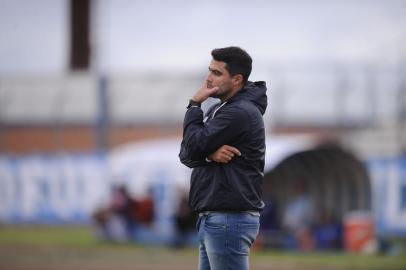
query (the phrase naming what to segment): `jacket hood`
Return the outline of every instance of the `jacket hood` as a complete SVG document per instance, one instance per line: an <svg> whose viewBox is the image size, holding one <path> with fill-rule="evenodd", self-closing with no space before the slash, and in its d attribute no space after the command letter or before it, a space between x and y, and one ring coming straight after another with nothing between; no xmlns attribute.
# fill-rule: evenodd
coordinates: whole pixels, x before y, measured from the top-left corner
<svg viewBox="0 0 406 270"><path fill-rule="evenodd" d="M267 89L265 81L258 81L254 82L248 81L244 87L233 97L229 101L242 100L240 99L248 100L252 102L257 106L261 113L262 114L264 114L266 110L268 102L267 101L267 97L266 93Z"/></svg>

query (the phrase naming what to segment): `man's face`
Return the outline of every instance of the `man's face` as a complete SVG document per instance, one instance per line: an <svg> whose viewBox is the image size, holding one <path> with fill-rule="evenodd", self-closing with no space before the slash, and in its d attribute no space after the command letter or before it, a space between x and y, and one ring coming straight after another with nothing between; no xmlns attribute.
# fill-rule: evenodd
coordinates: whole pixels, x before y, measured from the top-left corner
<svg viewBox="0 0 406 270"><path fill-rule="evenodd" d="M229 73L226 69L226 63L220 61L212 60L209 67L209 73L206 79L207 88L219 87L219 90L214 94L210 97L219 98L226 97L232 90L231 86L232 84L232 78Z"/></svg>

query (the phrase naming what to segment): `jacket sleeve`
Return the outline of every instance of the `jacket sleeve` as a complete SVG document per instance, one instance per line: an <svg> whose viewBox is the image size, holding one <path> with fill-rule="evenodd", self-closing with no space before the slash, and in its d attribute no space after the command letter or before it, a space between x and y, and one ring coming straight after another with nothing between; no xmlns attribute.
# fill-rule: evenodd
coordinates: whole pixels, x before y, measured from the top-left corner
<svg viewBox="0 0 406 270"><path fill-rule="evenodd" d="M187 151L183 141L182 140L181 149L179 155L180 161L186 166L190 168L193 168L204 165L208 162L204 159L198 160L192 160L190 156Z"/></svg>
<svg viewBox="0 0 406 270"><path fill-rule="evenodd" d="M249 127L249 121L247 113L243 109L233 106L224 106L211 121L206 124L203 123L203 111L199 108L191 108L186 112L183 129L183 138L181 147L181 151L179 155L182 163L189 167L195 167L206 163L205 158L214 152L223 145L232 143L246 134Z"/></svg>

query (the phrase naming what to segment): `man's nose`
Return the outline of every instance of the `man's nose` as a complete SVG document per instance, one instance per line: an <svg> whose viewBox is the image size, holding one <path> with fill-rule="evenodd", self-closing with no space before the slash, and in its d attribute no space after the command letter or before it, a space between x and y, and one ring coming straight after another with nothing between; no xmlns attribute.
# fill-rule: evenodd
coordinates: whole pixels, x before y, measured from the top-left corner
<svg viewBox="0 0 406 270"><path fill-rule="evenodd" d="M206 81L211 82L212 80L212 73L211 72L209 73L208 74L206 78Z"/></svg>

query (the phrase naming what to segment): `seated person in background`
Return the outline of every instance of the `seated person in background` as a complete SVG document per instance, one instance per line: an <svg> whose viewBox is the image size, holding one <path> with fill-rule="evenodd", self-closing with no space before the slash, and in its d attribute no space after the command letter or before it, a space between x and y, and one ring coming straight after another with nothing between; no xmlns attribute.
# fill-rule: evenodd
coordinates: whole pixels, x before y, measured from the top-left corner
<svg viewBox="0 0 406 270"><path fill-rule="evenodd" d="M283 225L286 230L293 235L295 241L295 245L298 249L306 251L314 249L314 240L312 234L312 224L314 220L314 208L313 204L308 195L305 188L304 183L298 181L293 187L294 198L289 202L284 213L283 220Z"/></svg>
<svg viewBox="0 0 406 270"><path fill-rule="evenodd" d="M151 196L137 202L129 193L126 187L122 185L112 187L110 199L107 206L99 209L94 213L93 218L98 226L98 233L100 237L106 240L121 242L132 240L133 232L137 225L138 224L148 225L152 222L154 214L153 209L153 202Z"/></svg>
<svg viewBox="0 0 406 270"><path fill-rule="evenodd" d="M342 248L343 229L341 222L337 221L329 211L323 210L320 215L318 222L314 225L314 235L317 249L326 250L337 250Z"/></svg>

